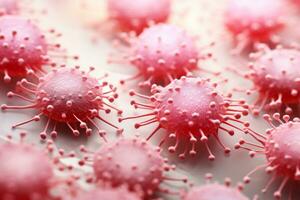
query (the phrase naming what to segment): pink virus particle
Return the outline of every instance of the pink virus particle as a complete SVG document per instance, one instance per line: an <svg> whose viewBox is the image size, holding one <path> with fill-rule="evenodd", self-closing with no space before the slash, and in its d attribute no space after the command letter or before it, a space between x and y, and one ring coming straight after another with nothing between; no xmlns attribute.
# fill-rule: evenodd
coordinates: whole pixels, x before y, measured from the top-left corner
<svg viewBox="0 0 300 200"><path fill-rule="evenodd" d="M218 184L207 184L207 185L196 187L191 189L183 199L184 200L231 200L249 200L249 198L245 197L238 189L232 188Z"/></svg>
<svg viewBox="0 0 300 200"><path fill-rule="evenodd" d="M173 170L175 170L175 166L168 165L167 159L164 159L160 154L160 149L153 146L147 142L141 139L120 139L115 142L107 143L96 152L92 153L82 146L81 151L87 154L79 162L80 166L87 165L92 166L94 173L91 175L87 175L87 181L90 182L107 183L114 187L125 186L130 190L138 193L145 197L149 197L154 195L154 193L158 192L170 194L178 194L178 193L167 188L163 188L162 183L170 181L178 181L187 182L187 178L179 179L167 176L166 172Z"/></svg>
<svg viewBox="0 0 300 200"><path fill-rule="evenodd" d="M20 6L18 0L0 0L0 16L3 15L9 15L16 14L18 13L20 8L18 7Z"/></svg>
<svg viewBox="0 0 300 200"><path fill-rule="evenodd" d="M238 52L244 49L249 45L261 42L266 42L277 43L278 39L276 35L284 26L284 22L283 18L285 5L283 0L230 0L227 9L225 13L225 24L227 28L234 36L237 44L236 49Z"/></svg>
<svg viewBox="0 0 300 200"><path fill-rule="evenodd" d="M300 135L298 134L300 129L300 122L299 118L295 118L290 122L290 115L285 115L281 118L280 113L274 113L273 118L267 114L264 115L264 119L269 123L272 128L267 130L265 135L261 134L250 129L247 129L246 132L250 135L255 139L256 139L257 143L249 142L243 139L241 139L235 147L237 149L244 149L248 151L250 156L253 157L257 154L265 155L267 161L266 163L257 167L244 177L244 182L248 184L251 180L251 175L261 169L265 169L268 174L272 174L272 177L266 185L262 190L263 193L267 192L268 188L277 180L281 180L281 183L279 187L274 193L274 197L278 199L282 199L282 193L283 189L287 186L288 181L300 181L300 167L299 163L300 153L299 149L300 141ZM291 189L289 195L292 200L292 195L293 189ZM275 122L281 124L278 126L275 125Z"/></svg>
<svg viewBox="0 0 300 200"><path fill-rule="evenodd" d="M83 192L76 197L75 200L94 200L98 199L105 200L118 200L122 199L127 200L141 200L138 195L134 194L135 193L130 192L126 189L122 188L97 188L97 189L87 192Z"/></svg>
<svg viewBox="0 0 300 200"><path fill-rule="evenodd" d="M253 112L256 116L264 109L268 111L273 110L285 110L286 113L290 114L293 110L291 106L300 103L300 71L298 67L300 63L300 51L296 48L284 48L278 47L275 49L271 50L264 45L260 45L260 50L256 53L251 54L251 56L254 61L249 64L250 71L243 75L245 77L253 82L254 87L248 90L244 90L247 94L251 94L254 92L258 92L258 98L252 107Z"/></svg>
<svg viewBox="0 0 300 200"><path fill-rule="evenodd" d="M1 47L0 56L0 73L4 75L4 81L7 82L11 81L12 77L24 77L28 74L36 73L42 70L42 67L47 66L55 66L58 60L64 60L68 58L65 52L62 51L60 43L52 44L45 40L47 36L54 38L62 36L53 29L46 33L44 33L34 24L32 20L18 16L6 15L0 18L0 49ZM78 57L74 55L74 59L78 59Z"/></svg>
<svg viewBox="0 0 300 200"><path fill-rule="evenodd" d="M107 0L109 16L122 30L129 31L133 31L137 33L142 32L144 28L148 27L149 25L162 22L166 22L170 16L171 10L171 0L139 0L135 1L127 0Z"/></svg>
<svg viewBox="0 0 300 200"><path fill-rule="evenodd" d="M230 95L224 96L216 91L217 83L212 83L206 79L189 77L182 77L181 79L172 81L167 87L161 87L156 85L152 86L152 96L146 96L130 90L130 95L139 97L148 100L150 103L139 103L134 100L130 103L136 108L150 110L150 112L142 115L118 119L120 121L145 117L149 117L149 119L135 124L135 128L139 128L154 123L158 123L158 125L148 138L148 140L157 133L160 129L164 129L168 132L164 138L160 141L160 147L167 139L175 140L175 144L167 149L172 153L178 151L180 144L184 144L185 148L184 152L180 153L179 157L184 158L188 152L192 155L196 155L196 149L195 147L198 142L204 143L209 155L209 159L214 160L215 158L208 144L208 139L213 136L222 147L226 153L231 152L229 148L224 146L219 137L219 130L223 130L230 135L234 135L234 129L240 129L233 123L241 124L247 127L249 124L240 120L241 116L248 114L247 106L244 100L234 100Z"/></svg>
<svg viewBox="0 0 300 200"><path fill-rule="evenodd" d="M56 69L40 78L37 84L24 79L17 83L17 87L20 91L20 93L10 92L6 95L9 97L16 97L30 103L29 105L19 106L10 106L5 104L1 106L2 110L17 109L34 109L38 110L38 114L26 121L13 125L13 128L15 128L34 121L39 121L43 115L48 118L45 128L40 134L41 139L46 139L52 122L53 128L50 134L53 139L58 135L56 129L58 123L66 124L71 130L76 137L80 134L80 129L76 128L78 124L81 129L85 130L85 134L88 136L92 133L92 129L87 125L89 124L97 128L99 134L104 140L106 132L100 128L93 119L97 119L107 124L116 129L119 134L122 130L106 120L103 116L100 116L100 111L104 111L106 113L110 113L111 109L116 110L120 114L123 112L110 104L117 98L116 88L112 85L104 81L99 80L91 76L89 73L95 69L91 67L89 72L80 71L79 67L69 68L63 67Z"/></svg>
<svg viewBox="0 0 300 200"><path fill-rule="evenodd" d="M177 26L168 24L158 24L146 29L136 38L130 40L129 55L124 57L129 63L136 67L138 71L137 74L127 79L128 80L136 79L142 77L145 81L140 82L139 86L149 86L153 83L165 85L174 79L179 78L182 76L191 74L192 71L199 69L198 62L201 58L201 57L195 43L195 38L189 36L186 31ZM121 83L123 83L127 80L122 80Z"/></svg>

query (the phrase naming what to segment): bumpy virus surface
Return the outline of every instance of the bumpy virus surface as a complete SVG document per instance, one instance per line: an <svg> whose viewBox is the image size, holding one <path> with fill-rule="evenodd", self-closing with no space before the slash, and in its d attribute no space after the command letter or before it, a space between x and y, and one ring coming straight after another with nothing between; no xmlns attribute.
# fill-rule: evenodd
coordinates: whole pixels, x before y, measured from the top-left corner
<svg viewBox="0 0 300 200"><path fill-rule="evenodd" d="M139 103L135 101L130 102L137 108L151 110L150 113L139 116L123 118L120 118L120 121L128 119L131 119L143 117L151 117L147 120L136 124L136 128L154 123L159 123L157 127L148 138L149 139L161 128L166 129L168 133L165 138L163 138L160 145L161 145L168 139L175 139L175 145L169 147L169 152L176 152L181 143L191 143L185 146L185 151L179 155L184 158L188 150L191 155L196 155L195 143L203 141L209 153L209 159L214 160L215 156L212 154L207 142L209 137L214 137L224 149L227 154L231 150L221 142L218 135L219 130L223 130L231 135L235 134L232 128L240 129L230 122L235 122L240 123L246 126L248 123L240 121L239 118L243 115L247 115L247 106L243 100L236 100L221 95L215 90L216 84L213 84L204 79L198 78L189 78L183 77L179 80L175 80L165 87L152 86L152 91L153 95L150 97L139 94L133 91L129 94L133 96L135 95L141 97L150 101L150 104Z"/></svg>
<svg viewBox="0 0 300 200"><path fill-rule="evenodd" d="M0 15L13 14L14 14L18 13L19 9L19 2L16 0L0 0Z"/></svg>
<svg viewBox="0 0 300 200"><path fill-rule="evenodd" d="M258 114L263 108L267 109L286 109L286 112L291 112L292 110L288 106L299 103L300 98L299 94L300 88L300 72L299 68L300 60L300 51L297 49L291 49L279 48L272 50L269 49L262 45L261 51L252 55L254 62L249 65L251 71L247 73L245 77L253 81L255 87L247 92L253 92L258 91L259 97L254 104L254 114Z"/></svg>
<svg viewBox="0 0 300 200"><path fill-rule="evenodd" d="M39 111L39 113L31 119L13 126L13 128L20 126L33 121L39 121L41 116L46 116L48 119L44 130L39 134L43 140L47 137L51 122L53 122L54 126L50 134L53 138L57 136L56 127L57 123L65 123L72 131L74 135L79 135L80 131L76 128L76 124L80 124L80 128L85 129L85 134L90 135L93 130L87 126L90 124L97 128L100 135L104 138L105 131L101 130L93 120L95 118L117 129L118 132L123 131L101 117L98 111L104 111L108 114L111 109L117 110L120 115L121 111L117 109L110 104L117 97L116 88L104 81L100 84L98 79L91 77L89 73L82 71L77 67L73 68L67 68L64 67L56 69L40 78L38 84L30 82L25 79L17 83L21 93L25 93L25 95L9 92L7 97L17 97L22 99L31 103L30 105L20 106L13 106L3 105L0 107L4 110L11 109L28 109L33 108ZM33 95L33 99L27 96Z"/></svg>
<svg viewBox="0 0 300 200"><path fill-rule="evenodd" d="M272 127L271 129L267 130L267 134L266 136L249 129L247 132L261 144L257 144L248 142L243 139L237 144L236 143L236 148L242 148L250 151L250 155L252 158L256 154L262 154L266 156L267 162L266 164L259 166L254 170L249 173L244 179L245 184L250 182L250 176L258 170L265 168L267 173L272 173L272 177L265 187L261 192L266 192L270 185L275 182L276 179L283 179L277 191L274 192L274 196L279 200L282 196L282 191L287 184L289 180L294 181L300 181L300 170L299 166L300 150L299 152L300 138L299 134L300 126L299 118L295 118L293 121L289 121L289 116L287 115L283 116L283 120L281 119L279 114L275 113L273 117L275 121L281 123L277 128L273 123L272 119L268 114L263 116ZM290 194L290 199L293 199L291 192Z"/></svg>
<svg viewBox="0 0 300 200"><path fill-rule="evenodd" d="M214 73L208 70L200 68L198 64L201 59L205 59L211 57L210 52L205 55L199 55L199 51L195 43L195 38L189 36L186 31L177 26L168 24L158 24L146 29L136 38L132 38L128 41L129 45L129 53L126 51L123 59L136 67L138 71L135 75L120 82L123 83L128 80L137 79L142 77L145 81L139 83L140 86L149 86L153 84L165 85L169 83L174 79L179 78L185 75L189 75L193 71L198 69L202 72L216 75L219 73Z"/></svg>
<svg viewBox="0 0 300 200"><path fill-rule="evenodd" d="M132 193L125 189L117 188L98 188L94 190L89 192L85 192L81 194L80 194L74 199L77 200L101 200L118 200L122 199L127 200L140 200L140 198L136 195Z"/></svg>
<svg viewBox="0 0 300 200"><path fill-rule="evenodd" d="M138 33L140 32L149 25L154 23L165 22L169 18L171 10L171 0L139 0L135 1L127 0L108 0L108 9L110 18L114 19L121 28L127 31L134 31Z"/></svg>
<svg viewBox="0 0 300 200"><path fill-rule="evenodd" d="M51 185L49 180L53 178L53 169L51 163L46 154L42 151L40 151L32 146L20 143L14 143L11 142L7 143L0 143L0 163L1 161L0 170L1 170L0 177L0 199L5 200L17 199L20 200L31 200L35 198L39 200L43 199L47 199L49 195L48 192Z"/></svg>
<svg viewBox="0 0 300 200"><path fill-rule="evenodd" d="M121 139L112 143L108 143L103 146L95 153L93 153L93 157L87 155L78 163L81 165L89 164L93 167L94 173L92 177L96 176L96 182L102 182L111 184L114 187L124 186L133 191L141 193L143 196L147 197L151 196L156 192L172 193L169 189L162 189L162 183L169 180L188 181L185 179L168 178L165 173L165 172L175 168L168 165L166 160L160 155L160 151L145 141L140 139ZM83 147L81 147L82 152L90 153Z"/></svg>
<svg viewBox="0 0 300 200"><path fill-rule="evenodd" d="M228 5L225 15L225 23L229 31L234 35L237 42L238 48L242 50L244 48L248 45L258 42L271 42L273 36L283 28L284 24L282 19L283 15L283 11L285 6L283 1L281 0L231 0Z"/></svg>
<svg viewBox="0 0 300 200"><path fill-rule="evenodd" d="M250 200L246 197L237 189L232 188L218 184L214 183L216 184L209 184L192 188L185 196L182 200Z"/></svg>

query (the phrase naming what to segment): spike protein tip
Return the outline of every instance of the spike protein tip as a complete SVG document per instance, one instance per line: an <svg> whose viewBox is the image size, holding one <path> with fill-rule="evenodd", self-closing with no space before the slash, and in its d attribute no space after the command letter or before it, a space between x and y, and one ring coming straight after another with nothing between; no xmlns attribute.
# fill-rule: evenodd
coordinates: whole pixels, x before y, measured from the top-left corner
<svg viewBox="0 0 300 200"><path fill-rule="evenodd" d="M218 135L219 130L222 130L233 136L235 129L240 129L230 122L234 122L246 126L250 125L246 122L240 121L241 115L248 115L247 106L244 100L233 100L230 96L226 97L218 93L215 88L218 84L213 84L206 79L196 78L190 78L182 77L181 79L172 81L168 86L164 87L152 86L152 96L145 96L133 91L129 92L131 96L137 96L149 101L149 104L139 103L133 100L131 103L135 108L151 110L151 112L143 115L124 118L120 118L119 121L145 117L150 117L146 121L134 124L136 129L154 123L158 123L158 125L148 138L149 140L160 128L165 129L169 132L161 141L160 146L168 139L175 140L174 146L169 146L169 151L173 153L178 150L179 144L185 144L185 151L179 155L183 159L188 151L192 155L196 154L195 145L199 142L204 143L209 153L209 159L214 161L215 157L208 146L208 137L214 137L223 148L226 153L230 152L229 148L224 146Z"/></svg>
<svg viewBox="0 0 300 200"><path fill-rule="evenodd" d="M5 104L1 106L2 110L17 109L36 109L39 113L32 118L24 122L14 125L13 128L35 121L39 121L42 116L46 116L48 119L44 130L40 134L41 139L46 139L52 121L53 123L53 129L50 134L54 139L57 135L57 130L56 132L57 123L64 123L71 129L74 135L79 135L80 131L75 128L78 123L81 129L83 129L88 136L92 133L92 129L88 127L88 123L95 127L96 127L101 137L105 138L105 131L100 129L93 119L96 118L105 123L117 129L118 134L122 132L122 129L120 129L103 118L99 113L101 111L105 111L105 113L109 113L112 109L116 110L120 115L123 112L110 104L117 98L116 88L104 81L99 84L99 80L90 76L90 72L94 70L92 67L89 73L79 70L79 67L71 68L70 69L63 66L61 68L56 69L40 78L38 83L36 84L24 79L17 83L17 89L19 89L21 94L10 92L8 93L8 97L16 97L30 103L29 105L21 106L10 106Z"/></svg>
<svg viewBox="0 0 300 200"><path fill-rule="evenodd" d="M198 48L196 46L196 40L192 37L184 30L177 26L168 24L158 24L146 29L136 38L132 38L128 39L129 47L128 51L126 51L124 57L126 61L120 61L129 63L136 67L138 71L137 74L127 79L121 81L121 83L125 83L126 81L142 77L145 81L140 82L139 86L150 86L154 83L156 84L165 85L174 79L182 76L191 74L191 72L198 69L204 71L204 69L200 69L198 65L199 60L211 56L200 56Z"/></svg>
<svg viewBox="0 0 300 200"><path fill-rule="evenodd" d="M283 189L288 186L288 181L294 182L300 180L300 159L299 161L300 155L300 137L299 133L300 129L300 119L295 117L293 121L289 121L290 117L288 115L284 115L282 120L279 113L275 113L273 116L273 119L269 115L265 114L264 119L269 123L272 128L266 131L267 135L263 135L254 131L250 129L247 129L246 133L250 134L252 137L258 141L258 144L248 142L243 139L235 146L236 150L241 148L249 151L249 155L253 158L256 154L260 154L265 155L268 163L259 166L245 176L244 181L245 183L249 183L251 179L250 176L257 171L261 169L265 169L268 174L272 174L272 177L265 187L262 191L263 193L267 192L268 188L277 180L281 180L281 183L279 187L274 193L274 197L277 199L281 199ZM293 184L291 184L290 193L289 192L290 199L293 199ZM276 127L274 121L281 124Z"/></svg>
<svg viewBox="0 0 300 200"><path fill-rule="evenodd" d="M116 22L117 26L119 26L121 30L128 31L132 31L138 33L142 32L144 28L148 27L149 25L167 21L170 15L171 11L171 4L172 0L139 0L135 1L127 0L108 0L107 2L108 6L108 10L109 16L112 20Z"/></svg>
<svg viewBox="0 0 300 200"><path fill-rule="evenodd" d="M37 27L32 20L19 16L7 15L0 17L0 47L2 48L0 52L0 73L4 75L4 81L7 82L11 81L12 77L24 77L28 74L39 72L42 70L42 67L49 66L55 66L57 59L64 59L68 57L62 49L60 44L49 44L46 36L57 37L61 36L53 29L48 32L44 32ZM76 55L73 59L78 59Z"/></svg>
<svg viewBox="0 0 300 200"><path fill-rule="evenodd" d="M284 26L284 22L283 18L285 5L283 0L229 0L228 7L225 13L225 24L229 31L234 35L236 43L236 53L239 53L247 47L253 44L262 42L266 42L277 43L279 38L275 36Z"/></svg>
<svg viewBox="0 0 300 200"><path fill-rule="evenodd" d="M258 115L264 108L267 111L277 110L279 111L284 110L287 114L291 114L293 111L292 106L298 104L300 101L300 97L299 93L300 89L300 72L299 68L300 60L300 52L298 48L286 48L278 47L272 50L264 45L259 45L259 51L250 55L250 56L254 61L249 64L250 71L245 74L238 72L241 75L252 81L254 83L254 87L248 90L240 90L252 95L253 92L258 92L259 97L253 105L252 108L254 115Z"/></svg>
<svg viewBox="0 0 300 200"><path fill-rule="evenodd" d="M93 168L94 173L89 175L87 173L87 182L107 183L114 187L125 186L130 190L138 193L145 197L149 197L158 192L177 195L180 193L162 188L164 182L173 181L178 181L187 182L187 179L179 179L168 177L165 172L175 170L175 166L170 166L167 162L160 154L160 149L153 146L144 140L138 139L119 139L118 141L106 144L94 153L87 150L82 145L81 150L85 155L78 163L82 166L87 165Z"/></svg>

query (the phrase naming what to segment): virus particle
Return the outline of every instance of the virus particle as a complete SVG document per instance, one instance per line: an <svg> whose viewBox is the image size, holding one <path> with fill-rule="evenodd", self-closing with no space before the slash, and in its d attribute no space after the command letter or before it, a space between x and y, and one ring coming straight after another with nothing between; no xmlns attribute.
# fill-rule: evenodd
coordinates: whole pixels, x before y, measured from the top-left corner
<svg viewBox="0 0 300 200"><path fill-rule="evenodd" d="M285 5L284 5L282 0L231 0L225 13L225 22L226 26L230 32L234 35L237 45L236 50L240 51L252 44L259 42L276 42L275 35L284 27L283 18L282 20Z"/></svg>
<svg viewBox="0 0 300 200"><path fill-rule="evenodd" d="M195 39L187 34L186 31L174 25L166 24L158 24L146 29L135 39L130 40L130 44L129 55L124 56L130 64L134 65L139 70L137 74L127 79L130 80L142 77L145 81L141 82L139 86L149 86L154 83L156 84L165 85L174 79L179 78L185 75L189 75L193 71L199 68L198 66L198 62L201 58L199 55L198 50L195 44ZM121 83L123 83L127 80L122 80ZM207 56L203 56L203 58Z"/></svg>
<svg viewBox="0 0 300 200"><path fill-rule="evenodd" d="M254 88L247 91L250 95L253 92L258 91L259 97L253 106L253 113L256 115L260 113L262 109L271 110L279 110L284 109L288 113L293 112L289 105L298 104L300 101L300 97L299 93L300 89L300 71L298 67L300 63L300 50L293 48L279 48L272 50L268 49L266 46L262 45L259 51L251 55L255 62L249 64L250 70L245 77L251 80L254 84Z"/></svg>
<svg viewBox="0 0 300 200"><path fill-rule="evenodd" d="M174 80L167 87L162 87L154 85L152 88L153 95L150 97L139 94L133 91L129 92L131 96L137 96L149 100L151 104L139 103L133 100L131 103L135 108L146 109L152 112L138 116L124 118L120 118L120 121L144 117L150 117L146 121L134 124L136 129L154 123L158 123L157 128L149 135L148 140L161 128L166 129L168 133L162 140L160 146L168 139L176 140L175 145L169 147L169 151L173 153L178 150L179 145L186 142L184 152L179 155L183 159L188 151L192 155L196 154L195 146L198 141L204 143L209 153L209 159L213 161L216 157L212 154L208 144L208 137L214 137L227 153L231 152L229 148L224 146L218 135L218 131L222 130L233 136L235 129L240 129L230 122L238 123L248 126L248 122L242 122L239 118L243 115L248 115L247 106L244 100L235 100L230 97L223 96L216 91L217 84L211 84L208 80L199 78L191 78L183 77L179 80Z"/></svg>
<svg viewBox="0 0 300 200"><path fill-rule="evenodd" d="M4 81L9 82L14 77L25 77L26 75L36 73L41 71L44 66L56 66L58 61L64 61L71 57L66 54L65 50L61 48L60 43L52 44L45 40L47 35L52 38L56 38L62 36L53 29L48 32L44 33L30 20L20 16L6 15L0 18L0 49L1 47L0 56L0 73L4 75ZM79 58L75 56L73 57L75 60Z"/></svg>
<svg viewBox="0 0 300 200"><path fill-rule="evenodd" d="M161 22L165 22L169 18L171 11L171 0L139 0L135 1L127 0L108 0L108 9L110 18L114 20L121 29L127 31L133 31L139 33L143 31L143 29L152 24Z"/></svg>
<svg viewBox="0 0 300 200"><path fill-rule="evenodd" d="M103 146L95 153L93 153L93 158L90 154L90 151L88 151L83 147L81 147L81 151L88 154L78 163L81 165L89 164L93 169L94 173L91 177L96 177L95 182L106 183L110 184L113 187L125 186L130 190L141 194L146 197L152 196L155 192L173 193L168 189L162 189L162 183L166 181L180 181L187 182L187 180L185 179L170 178L164 173L173 169L176 167L168 165L167 160L160 155L160 149L154 147L145 141L140 139L119 139L117 142L107 143Z"/></svg>
<svg viewBox="0 0 300 200"><path fill-rule="evenodd" d="M183 199L184 200L228 200L232 199L237 200L248 200L248 198L246 197L237 189L232 188L228 187L218 184L208 184L203 186L192 188L188 193Z"/></svg>
<svg viewBox="0 0 300 200"><path fill-rule="evenodd" d="M36 197L36 199L45 199L42 197L47 197L50 185L49 186L49 181L53 176L52 167L50 162L47 156L42 152L36 149L31 146L22 144L5 143L0 145L0 163L1 161L0 170L1 170L0 177L0 199L6 200L11 199L30 200Z"/></svg>
<svg viewBox="0 0 300 200"><path fill-rule="evenodd" d="M57 135L56 128L58 123L64 123L71 129L74 135L79 135L80 131L76 128L79 123L80 128L85 130L86 135L90 135L92 133L92 129L88 127L88 123L96 127L101 137L105 138L105 131L100 129L93 119L96 118L109 125L117 129L118 134L123 131L100 116L99 111L104 111L108 113L114 108L120 115L122 111L109 104L117 98L116 88L104 81L100 84L98 79L91 77L90 73L93 69L92 67L88 73L80 70L79 67L71 68L70 69L63 66L61 68L55 69L41 78L37 84L30 82L23 78L17 85L18 87L25 95L12 92L8 92L8 97L17 97L29 102L29 105L21 106L13 106L3 105L1 106L2 110L13 109L28 109L33 108L39 111L37 115L27 121L14 125L13 128L26 124L33 121L39 121L42 116L46 116L48 119L44 130L40 134L41 139L46 139L51 122L53 122L53 128L50 134L54 139ZM32 97L33 94L33 100L28 95Z"/></svg>
<svg viewBox="0 0 300 200"><path fill-rule="evenodd" d="M3 15L9 14L9 15L18 13L19 9L19 4L17 0L0 0L0 16Z"/></svg>
<svg viewBox="0 0 300 200"><path fill-rule="evenodd" d="M123 188L98 188L96 189L88 192L84 192L74 199L77 200L93 200L97 199L106 200L118 200L122 199L127 200L140 200L140 199L136 194L132 193L127 190Z"/></svg>
<svg viewBox="0 0 300 200"><path fill-rule="evenodd" d="M259 142L258 144L250 142L248 142L243 139L236 145L236 149L242 148L248 150L251 157L253 157L257 154L261 154L266 156L267 163L257 167L257 168L245 176L244 180L245 184L250 182L250 176L258 170L265 168L267 173L272 173L272 177L265 187L261 192L266 192L273 182L278 179L283 179L278 189L274 192L274 196L279 200L282 196L282 191L287 184L289 180L294 181L300 181L300 168L299 164L300 152L299 150L300 140L299 132L300 128L300 121L297 117L293 121L289 121L290 117L288 115L284 115L282 120L279 113L275 113L272 120L270 115L265 114L264 119L270 124L272 128L267 131L267 135L263 135L254 131L249 128L246 132L249 134ZM280 125L276 127L274 124L273 119L274 119L276 123L280 123ZM291 192L289 196L292 196Z"/></svg>

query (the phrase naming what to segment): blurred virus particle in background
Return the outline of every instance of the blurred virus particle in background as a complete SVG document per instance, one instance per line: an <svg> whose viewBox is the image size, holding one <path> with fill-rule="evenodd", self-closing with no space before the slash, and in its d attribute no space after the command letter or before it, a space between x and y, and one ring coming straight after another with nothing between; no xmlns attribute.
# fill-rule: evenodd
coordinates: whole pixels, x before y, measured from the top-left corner
<svg viewBox="0 0 300 200"><path fill-rule="evenodd" d="M99 134L104 140L106 132L98 127L98 126L94 120L96 118L116 129L119 134L122 130L106 120L99 112L104 111L107 115L113 109L121 115L122 111L116 108L111 104L118 96L116 92L116 88L112 85L102 80L104 77L99 80L91 76L89 73L95 69L91 67L89 72L80 71L79 67L67 68L65 66L61 66L61 68L54 69L49 73L40 78L37 84L24 79L17 83L17 87L18 93L10 92L6 95L9 97L16 97L30 103L29 105L21 106L10 106L5 104L1 106L2 110L17 109L17 110L28 109L35 109L40 112L32 118L24 122L14 125L13 128L15 128L34 121L39 121L42 115L48 118L45 128L40 134L41 139L46 139L50 128L51 122L53 123L53 128L50 134L53 139L57 136L56 128L58 123L66 124L72 131L75 136L79 135L80 131L77 127L77 123L83 131L84 129L87 136L91 135L92 129L87 125L90 124L97 128Z"/></svg>
<svg viewBox="0 0 300 200"><path fill-rule="evenodd" d="M282 198L282 192L285 187L290 188L289 195L291 200L294 192L296 192L296 181L300 181L300 149L300 137L299 133L300 129L300 118L295 118L291 122L289 115L284 115L282 120L279 113L274 113L273 118L267 114L264 115L264 119L269 123L272 128L267 130L265 135L256 132L248 128L247 133L257 140L258 143L248 142L245 139L241 139L239 143L234 147L237 149L244 149L248 151L250 156L253 157L257 154L266 156L267 162L264 164L257 167L244 177L244 182L248 184L251 180L250 176L259 170L265 169L268 174L272 174L272 177L262 190L263 193L267 192L268 188L277 180L282 180L279 188L274 192L274 196L277 200ZM281 124L278 126L274 125L277 123ZM292 184L288 185L289 180Z"/></svg>
<svg viewBox="0 0 300 200"><path fill-rule="evenodd" d="M87 174L87 181L90 182L108 183L113 187L125 186L130 190L136 192L146 198L149 198L158 193L175 194L179 195L179 192L173 191L170 189L164 188L164 183L167 184L171 181L187 182L186 178L179 179L167 176L167 172L175 170L175 167L168 164L167 160L162 157L160 153L160 149L153 146L146 141L136 138L134 139L120 139L114 142L107 143L94 153L89 151L85 147L81 146L81 151L85 154L79 162L82 166L87 165L92 167L94 172L93 174Z"/></svg>
<svg viewBox="0 0 300 200"><path fill-rule="evenodd" d="M167 21L171 13L172 0L138 0L134 1L130 0L107 0L108 8L109 18L113 20L121 30L128 31L132 31L139 34L141 32L147 27L154 24Z"/></svg>
<svg viewBox="0 0 300 200"><path fill-rule="evenodd" d="M196 39L188 35L186 31L176 25L166 24L158 24L146 29L136 38L128 38L129 48L125 48L125 52L121 54L121 59L125 59L120 63L127 62L135 66L138 70L137 74L127 79L122 80L121 83L124 83L129 80L141 78L142 77L145 81L140 82L138 86L146 86L150 87L153 83L163 85L170 83L174 79L179 78L185 75L190 75L193 71L197 70L204 72L209 72L199 67L199 61L211 56L209 55L200 55L199 50L196 46Z"/></svg>
<svg viewBox="0 0 300 200"><path fill-rule="evenodd" d="M240 192L244 189L242 184L237 184L239 185L235 188L231 187L231 179L226 177L225 181L225 185L222 185L216 182L214 183L211 181L213 177L212 174L206 174L206 184L205 184L201 186L194 186L188 191L183 193L182 196L182 200L234 200L250 200Z"/></svg>
<svg viewBox="0 0 300 200"><path fill-rule="evenodd" d="M231 98L231 94L224 96L216 91L217 84L201 78L183 77L179 80L174 80L167 87L162 87L154 85L152 88L152 96L146 96L133 91L129 92L131 96L137 96L150 102L148 103L139 103L134 100L130 103L136 108L150 110L150 112L139 116L120 118L120 121L145 117L150 117L145 121L134 124L136 129L154 123L158 123L158 125L148 138L148 140L157 133L160 129L164 129L168 132L160 143L161 147L166 140L173 141L176 143L168 148L171 153L178 152L180 145L184 144L184 152L180 153L178 157L185 158L187 153L193 155L197 154L195 145L200 142L204 144L209 154L209 159L214 160L215 158L208 144L208 138L214 137L228 155L231 149L225 146L219 137L219 129L233 136L235 129L242 130L234 124L245 126L249 126L248 122L244 122L240 120L241 116L248 114L248 107L244 100L235 100Z"/></svg>
<svg viewBox="0 0 300 200"><path fill-rule="evenodd" d="M24 77L27 75L42 71L44 66L56 66L55 60L65 59L69 58L58 43L54 44L49 43L47 36L52 39L61 36L53 29L47 32L44 32L36 26L32 20L19 16L13 16L7 15L0 17L0 45L1 49L0 54L0 73L4 74L4 81L7 82L11 81L12 77ZM73 59L78 59L76 55Z"/></svg>
<svg viewBox="0 0 300 200"><path fill-rule="evenodd" d="M75 197L68 199L71 200L99 200L97 199L106 200L121 200L119 199L128 200L141 200L141 198L137 195L131 192L124 188L119 188L97 187L97 188L91 191L86 192L82 192L74 198Z"/></svg>
<svg viewBox="0 0 300 200"><path fill-rule="evenodd" d="M75 177L59 177L55 175L56 171L63 171L63 168L57 168L59 164L55 162L55 160L46 155L51 153L51 148L43 150L41 150L32 145L25 144L26 133L21 133L21 141L13 141L11 136L3 137L1 135L0 152L0 163L1 161L0 170L1 170L0 177L0 200L56 200L58 197L51 196L51 191L63 186L65 194L70 191L70 187L75 180Z"/></svg>
<svg viewBox="0 0 300 200"><path fill-rule="evenodd" d="M265 45L259 45L259 51L255 53L250 54L250 56L254 61L249 64L250 71L245 74L237 72L254 83L254 87L248 90L243 90L248 94L250 94L258 92L259 97L251 108L256 116L264 109L268 111L279 111L283 110L286 114L291 114L293 111L292 107L300 102L300 71L299 67L300 63L300 53L299 48L283 48L279 46L275 49L271 50Z"/></svg>
<svg viewBox="0 0 300 200"><path fill-rule="evenodd" d="M236 53L240 53L248 47L252 46L256 43L278 43L279 38L277 36L278 32L280 32L284 27L284 13L286 5L284 4L285 2L281 0L230 0L224 16L226 28L233 34L236 46L233 52Z"/></svg>

